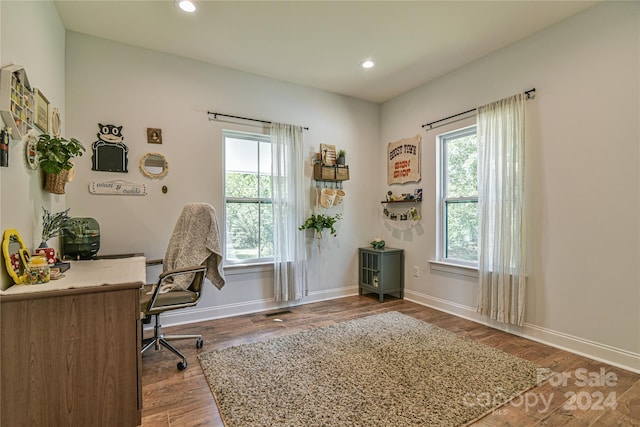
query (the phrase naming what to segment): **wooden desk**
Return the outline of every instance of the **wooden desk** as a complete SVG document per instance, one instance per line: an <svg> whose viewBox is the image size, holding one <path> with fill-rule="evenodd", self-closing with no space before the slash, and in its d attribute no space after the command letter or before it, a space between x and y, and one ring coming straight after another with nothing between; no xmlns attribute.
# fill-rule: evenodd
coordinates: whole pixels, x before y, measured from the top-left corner
<svg viewBox="0 0 640 427"><path fill-rule="evenodd" d="M0 356L0 392L1 400L0 425L15 426L140 426L142 402L141 388L140 325L139 289L145 281L145 257L136 258L90 261L74 261L63 279L40 285L15 285L0 294L0 325L1 329Z"/></svg>

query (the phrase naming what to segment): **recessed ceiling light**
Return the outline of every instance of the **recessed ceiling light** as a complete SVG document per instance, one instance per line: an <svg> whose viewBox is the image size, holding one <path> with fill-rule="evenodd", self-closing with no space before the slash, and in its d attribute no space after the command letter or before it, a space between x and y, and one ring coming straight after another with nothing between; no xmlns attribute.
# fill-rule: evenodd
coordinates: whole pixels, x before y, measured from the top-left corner
<svg viewBox="0 0 640 427"><path fill-rule="evenodd" d="M176 2L179 8L184 11L190 13L192 13L196 11L196 5L194 1L192 0L176 0Z"/></svg>
<svg viewBox="0 0 640 427"><path fill-rule="evenodd" d="M361 65L363 68L368 69L373 68L375 64L372 60L366 60L362 62Z"/></svg>

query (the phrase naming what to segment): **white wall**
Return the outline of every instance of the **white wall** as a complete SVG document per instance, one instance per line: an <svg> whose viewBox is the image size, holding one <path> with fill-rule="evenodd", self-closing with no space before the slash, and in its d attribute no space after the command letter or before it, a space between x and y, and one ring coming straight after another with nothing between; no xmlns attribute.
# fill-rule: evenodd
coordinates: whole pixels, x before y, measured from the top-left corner
<svg viewBox="0 0 640 427"><path fill-rule="evenodd" d="M51 107L57 106L61 113L64 133L65 111L64 63L65 59L65 31L53 2L47 1L31 1L27 2L4 1L0 3L1 17L1 44L0 67L15 64L24 66L31 85L40 89L50 102ZM0 227L3 231L9 228L16 228L29 248L37 247L41 240L41 229L42 206L53 212L64 210L65 196L54 196L42 190L42 184L39 172L28 169L24 157L24 145L22 141L10 140L10 160L8 168L0 168ZM4 289L14 283L8 276L3 265L0 277L0 289Z"/></svg>
<svg viewBox="0 0 640 427"><path fill-rule="evenodd" d="M365 102L73 33L67 34L66 55L64 30L51 2L4 2L0 2L0 64L24 64L33 84L41 88L62 113L64 135L80 138L89 148L96 135L98 121L124 125L125 142L129 147L129 174L92 173L90 153L79 159L77 180L67 186L66 202L73 216L92 216L102 223L102 253L142 251L149 257L161 257L178 212L187 201L209 201L222 212L221 129L230 125L207 121L208 110L310 126L304 140L310 154L322 143L332 143L347 150L352 179L345 184L347 195L337 240L325 242L321 255L310 245L311 300L356 292L356 249L378 234L392 246L406 249L406 297L475 320L475 279L432 271L426 261L435 257L435 136L447 127L425 133L419 125L536 86L537 99L528 102L528 171L531 239L527 324L515 332L640 370L640 230L639 123L640 113L638 2L607 2L384 104L382 108ZM423 181L417 185L391 187L396 192L423 187L422 220L409 230L406 225L384 222L379 202L386 191L384 154L388 142L418 133L423 136ZM64 207L65 197L43 194L37 174L27 171L21 158L22 142L11 141L11 167L0 169L0 222L3 228L18 228L29 245L38 244L41 206L57 211ZM227 285L220 293L211 287L204 304L176 322L272 307L270 271L229 272ZM149 194L144 197L96 196L87 193L88 182L119 178L149 185ZM161 151L169 157L170 174L160 182L146 179L137 170L138 159L147 151ZM165 143L160 146L146 144L145 128L161 127ZM31 31L23 32L23 17L28 15ZM410 275L414 264L420 268L420 278ZM161 185L167 185L170 193L162 195Z"/></svg>
<svg viewBox="0 0 640 427"><path fill-rule="evenodd" d="M379 126L379 109L378 105L182 58L70 32L67 36L66 86L67 90L68 134L83 141L89 152L98 130L98 123L122 125L125 144L129 147L129 173L91 172L91 152L77 160L77 180L67 186L67 202L73 216L95 217L101 225L101 254L143 252L150 258L162 258L174 224L184 204L191 202L211 202L222 221L222 128L245 129L256 133L259 129L209 121L206 112L211 111L307 126L309 130L304 132L304 143L309 156L325 142L347 150L351 177L344 185L347 195L344 205L332 209L345 215L338 225L338 239L326 238L320 255L314 245L309 246L311 300L355 293L357 278L356 249L369 241L376 220L375 189L370 184L377 175L369 165L379 163L380 152L376 150ZM229 270L227 285L220 292L211 287L206 299L190 316L170 318L165 323L243 312L271 306L273 295L270 271L253 271L243 274ZM88 191L89 182L116 179L147 184L149 194L142 197L91 195ZM138 168L139 158L148 151L157 151L167 155L170 173L160 181L143 177ZM146 143L146 127L162 127L163 145ZM310 206L313 201L310 161L306 167ZM160 192L163 185L168 187L167 195Z"/></svg>
<svg viewBox="0 0 640 427"><path fill-rule="evenodd" d="M617 2L602 4L384 104L381 113L381 150L390 141L419 132L423 135L423 179L420 186L424 188L423 217L423 234L385 235L389 244L405 248L407 255L407 294L409 298L475 319L476 279L432 271L427 261L436 257L435 191L436 179L436 134L470 123L466 121L428 132L420 131L422 124L535 87L537 99L527 102L527 171L530 214L529 281L525 329L517 332L640 370L640 233L639 120L640 116L639 17L640 2ZM412 277L410 267L420 266L421 278ZM386 183L379 177L379 186Z"/></svg>

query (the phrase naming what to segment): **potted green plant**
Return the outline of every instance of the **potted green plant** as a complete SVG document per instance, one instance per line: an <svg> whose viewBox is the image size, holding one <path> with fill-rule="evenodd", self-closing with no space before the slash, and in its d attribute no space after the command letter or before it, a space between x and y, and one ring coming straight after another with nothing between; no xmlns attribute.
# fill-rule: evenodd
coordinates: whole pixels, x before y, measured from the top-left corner
<svg viewBox="0 0 640 427"><path fill-rule="evenodd" d="M40 135L36 144L36 150L38 154L38 161L41 168L45 174L45 190L55 194L64 194L64 188L68 178L69 170L73 167L72 158L82 155L85 149L81 142L74 138L68 140L59 136L54 136L44 133Z"/></svg>
<svg viewBox="0 0 640 427"><path fill-rule="evenodd" d="M48 248L47 241L54 237L62 235L64 227L70 219L69 214L70 208L58 213L53 214L43 207L43 215L42 217L43 221L42 240L39 248Z"/></svg>
<svg viewBox="0 0 640 427"><path fill-rule="evenodd" d="M339 165L345 165L345 162L346 152L344 149L340 149L338 153L338 157L337 162Z"/></svg>
<svg viewBox="0 0 640 427"><path fill-rule="evenodd" d="M322 233L324 229L329 229L331 234L335 237L337 233L334 226L337 221L341 218L341 214L336 214L335 216L320 214L313 214L305 220L304 224L299 227L299 230L311 229L315 231L315 236L318 240L322 238Z"/></svg>

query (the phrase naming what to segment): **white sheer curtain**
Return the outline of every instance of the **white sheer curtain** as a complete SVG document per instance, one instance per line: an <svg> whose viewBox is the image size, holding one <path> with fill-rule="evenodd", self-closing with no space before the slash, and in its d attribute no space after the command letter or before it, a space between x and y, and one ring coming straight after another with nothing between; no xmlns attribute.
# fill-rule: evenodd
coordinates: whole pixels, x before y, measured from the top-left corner
<svg viewBox="0 0 640 427"><path fill-rule="evenodd" d="M274 295L276 301L298 300L308 294L306 261L305 234L298 231L299 225L303 223L305 211L304 200L304 175L302 128L285 124L273 123L271 127L272 167L272 184L274 259Z"/></svg>
<svg viewBox="0 0 640 427"><path fill-rule="evenodd" d="M479 278L478 311L500 322L522 326L524 322L526 277L526 228L524 204L524 171L525 165L524 150L525 146L524 135L525 94L519 94L478 108L477 119L478 154L478 201L479 223Z"/></svg>

